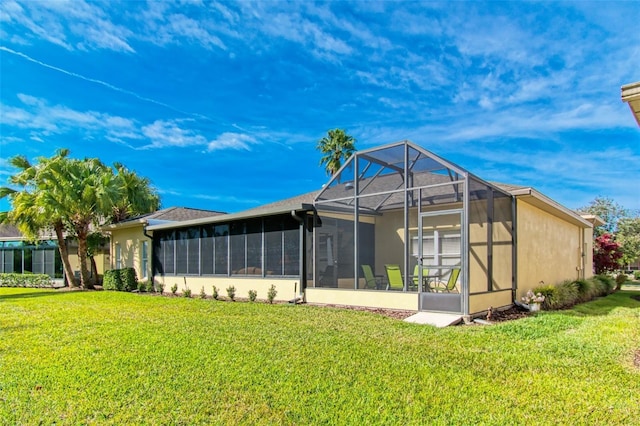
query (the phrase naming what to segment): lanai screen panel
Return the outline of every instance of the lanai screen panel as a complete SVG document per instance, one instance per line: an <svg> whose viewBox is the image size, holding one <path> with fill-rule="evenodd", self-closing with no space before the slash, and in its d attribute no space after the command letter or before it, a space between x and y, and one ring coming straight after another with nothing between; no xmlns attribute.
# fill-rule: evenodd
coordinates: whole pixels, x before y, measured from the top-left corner
<svg viewBox="0 0 640 426"><path fill-rule="evenodd" d="M317 197L315 205L323 225L315 230L315 282L318 287L328 286L358 288L362 277L361 265L371 265L377 275L384 274L384 264L399 264L406 284L405 290L409 289L415 260L410 251L410 238L405 231L405 227L410 228L420 210L444 210L463 207L465 176L454 167L434 156L409 144L403 142L380 148L356 153ZM357 234L353 232L355 222L359 223ZM339 215L340 227L335 216ZM341 259L349 259L349 264Z"/></svg>

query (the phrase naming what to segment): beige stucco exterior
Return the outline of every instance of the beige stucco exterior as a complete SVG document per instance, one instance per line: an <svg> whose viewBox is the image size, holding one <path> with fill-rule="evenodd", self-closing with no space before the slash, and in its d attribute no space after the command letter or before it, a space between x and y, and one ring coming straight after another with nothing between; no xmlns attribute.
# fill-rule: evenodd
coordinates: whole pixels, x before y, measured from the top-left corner
<svg viewBox="0 0 640 426"><path fill-rule="evenodd" d="M548 284L554 284L567 280L573 280L581 278L588 278L592 276L592 228L579 222L566 220L551 212L545 210L543 205L534 205L535 199L517 199L517 223L518 231L517 256L518 260L517 271L517 279L518 285L517 296L518 300L529 290L539 285L541 281Z"/></svg>
<svg viewBox="0 0 640 426"><path fill-rule="evenodd" d="M128 226L110 230L111 237L110 242L111 258L110 267L115 270L119 260L121 268L132 267L136 271L136 275L139 280L147 279L151 277L151 259L152 241L143 234L143 223L134 223ZM147 257L147 268L143 272L142 249L143 242L147 242L148 246ZM120 252L120 259L117 258L118 251Z"/></svg>
<svg viewBox="0 0 640 426"><path fill-rule="evenodd" d="M164 285L164 293L170 293L172 285L177 285L177 293L182 293L186 288L190 289L193 297L197 296L203 288L207 296L213 295L213 285L217 288L219 296L223 298L227 297L227 288L234 286L236 298L247 299L249 291L253 290L257 292L257 299L266 300L269 288L274 284L277 294L274 300L279 301L289 301L299 296L300 292L300 284L298 279L282 278L243 277L201 276L165 275L165 276L155 276L155 282Z"/></svg>
<svg viewBox="0 0 640 426"><path fill-rule="evenodd" d="M306 293L306 300L308 303L331 304L351 306L370 307L375 307L389 309L411 310L418 311L418 293L357 290L335 289L307 288Z"/></svg>

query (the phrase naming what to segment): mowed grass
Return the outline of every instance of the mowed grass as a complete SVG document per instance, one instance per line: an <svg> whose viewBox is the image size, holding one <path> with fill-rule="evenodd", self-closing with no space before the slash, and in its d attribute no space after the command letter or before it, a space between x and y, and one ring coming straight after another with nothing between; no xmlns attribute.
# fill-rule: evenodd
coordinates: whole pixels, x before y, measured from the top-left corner
<svg viewBox="0 0 640 426"><path fill-rule="evenodd" d="M598 424L637 424L640 414L640 371L634 364L635 352L640 350L640 303L630 297L640 292L620 292L567 311L553 312L493 326L464 326L439 329L406 323L370 313L308 306L275 305L163 297L112 292L65 292L49 290L0 288L0 424L369 424Z"/></svg>

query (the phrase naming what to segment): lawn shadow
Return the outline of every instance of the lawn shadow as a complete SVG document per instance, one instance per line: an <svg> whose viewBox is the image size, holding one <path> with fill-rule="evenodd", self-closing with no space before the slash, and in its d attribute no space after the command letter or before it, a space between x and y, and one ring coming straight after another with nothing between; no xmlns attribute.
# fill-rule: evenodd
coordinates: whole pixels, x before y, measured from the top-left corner
<svg viewBox="0 0 640 426"><path fill-rule="evenodd" d="M0 301L4 300L15 299L25 299L41 297L54 296L64 295L74 293L75 291L62 290L46 289L33 289L34 291L22 293L14 294L0 294Z"/></svg>

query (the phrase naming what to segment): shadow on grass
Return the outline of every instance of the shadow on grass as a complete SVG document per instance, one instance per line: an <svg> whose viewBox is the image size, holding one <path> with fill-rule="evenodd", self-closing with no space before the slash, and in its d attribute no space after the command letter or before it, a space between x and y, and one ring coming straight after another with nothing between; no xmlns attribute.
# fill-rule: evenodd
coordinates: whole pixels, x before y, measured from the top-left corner
<svg viewBox="0 0 640 426"><path fill-rule="evenodd" d="M550 311L555 312L570 316L602 316L607 315L616 308L624 307L634 309L640 309L640 291L635 291L621 290L604 297L598 298L591 301L576 305L566 310Z"/></svg>
<svg viewBox="0 0 640 426"><path fill-rule="evenodd" d="M33 290L14 294L0 294L0 301L4 300L15 299L25 299L41 297L53 296L66 295L71 294L76 292L74 291L63 290L43 289L20 289L23 290Z"/></svg>

